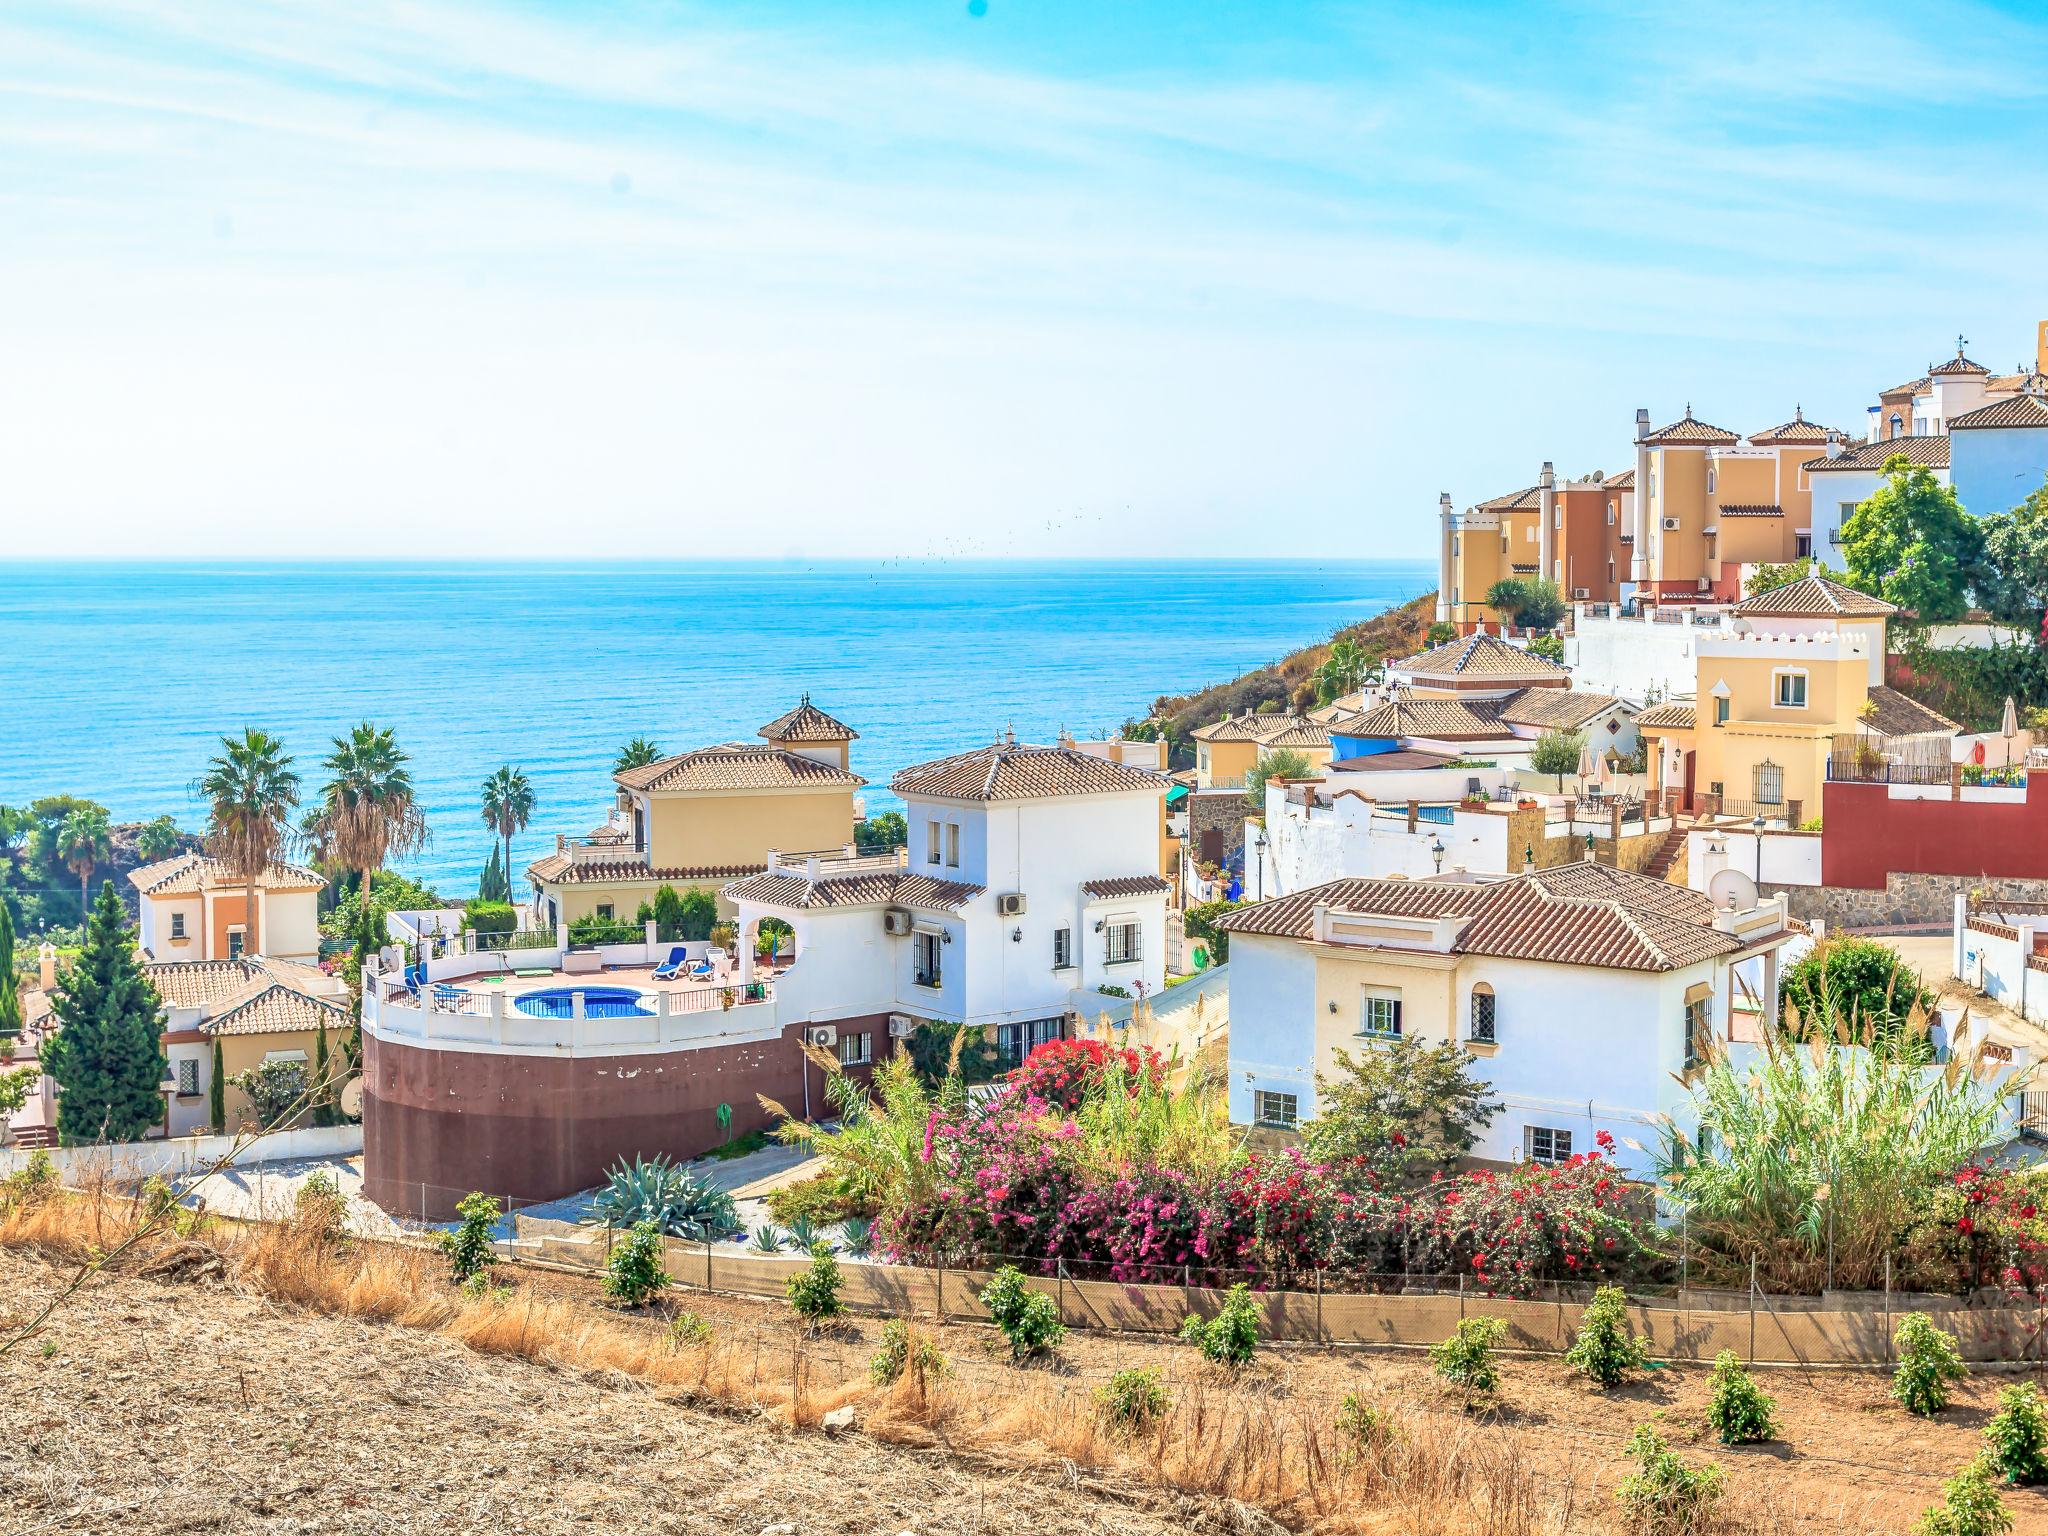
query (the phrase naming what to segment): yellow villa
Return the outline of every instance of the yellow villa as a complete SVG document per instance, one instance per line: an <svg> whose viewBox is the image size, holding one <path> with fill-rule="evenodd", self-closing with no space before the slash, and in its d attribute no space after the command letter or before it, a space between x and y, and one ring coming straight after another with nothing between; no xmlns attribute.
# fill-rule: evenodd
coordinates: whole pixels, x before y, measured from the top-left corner
<svg viewBox="0 0 2048 1536"><path fill-rule="evenodd" d="M1196 788L1205 789L1242 787L1253 769L1272 754L1283 750L1299 753L1319 773L1327 769L1331 758L1331 741L1328 726L1308 716L1286 713L1248 713L1226 718L1190 732L1196 747Z"/></svg>
<svg viewBox="0 0 2048 1536"><path fill-rule="evenodd" d="M807 694L798 706L760 729L761 743L731 742L688 751L618 773L616 808L607 821L582 838L557 837L555 850L528 866L536 918L549 926L591 916L626 921L664 885L717 891L727 883L765 870L769 851L843 850L851 841L857 815L856 792L866 781L849 769L850 747L858 733L811 704Z"/></svg>
<svg viewBox="0 0 2048 1536"><path fill-rule="evenodd" d="M1893 605L1816 575L1754 596L1733 607L1733 630L1697 637L1695 698L1658 705L1638 716L1637 727L1650 744L1651 791L1677 812L1752 814L1796 823L1817 813L1836 737L1872 737L1893 750L1903 738L1930 738L1930 751L1946 768L1946 748L1933 749L1931 741L1954 736L1956 725L1884 684L1886 629Z"/></svg>

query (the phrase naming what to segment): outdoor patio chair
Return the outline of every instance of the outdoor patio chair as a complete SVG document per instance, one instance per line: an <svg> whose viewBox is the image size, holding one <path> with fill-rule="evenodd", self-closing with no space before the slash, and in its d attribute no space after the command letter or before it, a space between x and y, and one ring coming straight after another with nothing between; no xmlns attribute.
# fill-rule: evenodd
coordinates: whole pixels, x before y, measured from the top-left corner
<svg viewBox="0 0 2048 1536"><path fill-rule="evenodd" d="M653 974L654 980L674 980L687 964L687 954L685 946L677 945L672 947L667 959L655 968Z"/></svg>

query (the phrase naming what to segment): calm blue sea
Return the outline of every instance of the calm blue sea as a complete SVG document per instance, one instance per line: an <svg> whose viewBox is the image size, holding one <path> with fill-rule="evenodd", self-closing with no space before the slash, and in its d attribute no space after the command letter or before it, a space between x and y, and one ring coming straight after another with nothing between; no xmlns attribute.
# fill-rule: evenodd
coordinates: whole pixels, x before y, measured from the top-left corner
<svg viewBox="0 0 2048 1536"><path fill-rule="evenodd" d="M1422 561L994 563L990 562L358 565L343 564L21 565L0 568L1 804L61 791L100 799L120 821L168 813L195 830L202 819L189 787L222 733L253 724L284 737L311 791L332 736L362 718L393 726L413 759L434 842L411 868L450 895L472 893L490 844L477 804L482 778L504 762L524 767L540 801L533 828L515 846L515 871L562 832L583 833L609 805L609 764L621 741L644 732L669 751L752 735L803 693L859 731L854 767L870 780L869 811L891 807L885 784L906 763L979 744L1010 723L1022 738L1049 739L1062 724L1084 735L1145 713L1153 698L1223 679L1432 587L1435 569Z"/></svg>

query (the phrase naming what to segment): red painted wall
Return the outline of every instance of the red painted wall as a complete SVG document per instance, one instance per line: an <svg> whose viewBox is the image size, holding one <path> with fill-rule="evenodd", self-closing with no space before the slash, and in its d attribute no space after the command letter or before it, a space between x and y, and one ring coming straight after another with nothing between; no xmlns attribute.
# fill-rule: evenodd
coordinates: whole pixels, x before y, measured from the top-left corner
<svg viewBox="0 0 2048 1536"><path fill-rule="evenodd" d="M1894 800L1883 784L1827 782L1823 791L1822 879L1827 886L1881 889L1889 871L1981 878L2048 879L2048 773L2030 775L2025 803L1991 803L1975 800Z"/></svg>

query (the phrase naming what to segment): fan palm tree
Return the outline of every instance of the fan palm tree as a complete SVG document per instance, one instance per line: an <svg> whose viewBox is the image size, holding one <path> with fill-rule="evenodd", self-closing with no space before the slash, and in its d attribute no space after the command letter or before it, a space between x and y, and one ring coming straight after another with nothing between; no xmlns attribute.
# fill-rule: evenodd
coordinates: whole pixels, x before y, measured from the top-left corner
<svg viewBox="0 0 2048 1536"><path fill-rule="evenodd" d="M155 862L168 856L178 848L180 836L172 817L166 815L157 817L139 827L135 840L137 856L145 862Z"/></svg>
<svg viewBox="0 0 2048 1536"><path fill-rule="evenodd" d="M334 749L322 764L332 776L322 788L322 802L314 817L313 834L324 860L361 872L361 911L371 910L373 874L390 858L418 852L430 836L408 769L409 755L396 744L393 731L363 721L346 736L334 738Z"/></svg>
<svg viewBox="0 0 2048 1536"><path fill-rule="evenodd" d="M531 785L522 770L508 765L500 768L484 781L482 791L482 817L501 839L508 889L510 885L511 860L510 843L513 836L528 827L536 802Z"/></svg>
<svg viewBox="0 0 2048 1536"><path fill-rule="evenodd" d="M614 775L632 768L645 766L659 760L663 754L659 746L647 737L637 735L621 747L614 761Z"/></svg>
<svg viewBox="0 0 2048 1536"><path fill-rule="evenodd" d="M245 950L260 954L256 896L257 883L295 835L290 817L299 800L300 780L280 739L250 726L241 738L221 737L222 751L209 760L208 770L195 782L194 791L209 802L207 846L245 886Z"/></svg>
<svg viewBox="0 0 2048 1536"><path fill-rule="evenodd" d="M111 857L112 849L110 824L107 811L95 803L72 810L58 827L55 844L59 857L80 879L82 909L89 914L90 907L89 880L95 869Z"/></svg>

